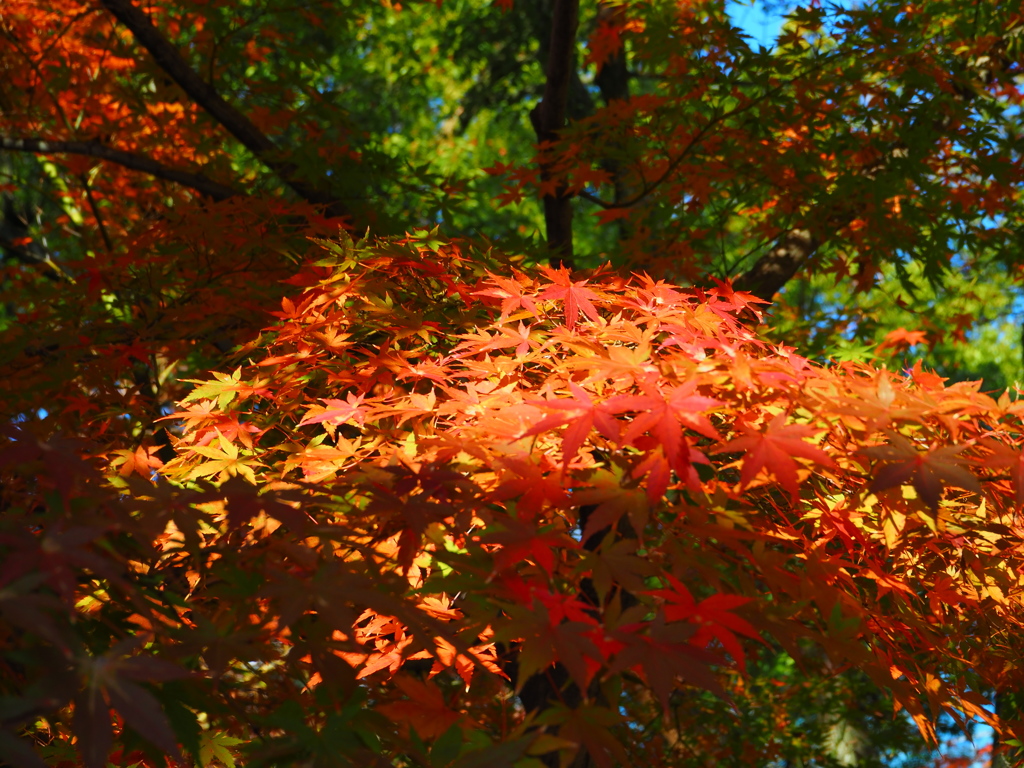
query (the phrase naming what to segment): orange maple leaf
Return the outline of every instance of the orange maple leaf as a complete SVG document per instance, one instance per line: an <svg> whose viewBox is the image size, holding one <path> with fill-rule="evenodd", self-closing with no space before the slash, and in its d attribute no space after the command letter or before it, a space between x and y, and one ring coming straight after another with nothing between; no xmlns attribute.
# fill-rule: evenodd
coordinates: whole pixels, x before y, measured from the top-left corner
<svg viewBox="0 0 1024 768"><path fill-rule="evenodd" d="M896 350L908 349L908 348L927 341L927 334L922 330L909 331L902 327L889 332L883 341L878 347L879 350L890 348Z"/></svg>

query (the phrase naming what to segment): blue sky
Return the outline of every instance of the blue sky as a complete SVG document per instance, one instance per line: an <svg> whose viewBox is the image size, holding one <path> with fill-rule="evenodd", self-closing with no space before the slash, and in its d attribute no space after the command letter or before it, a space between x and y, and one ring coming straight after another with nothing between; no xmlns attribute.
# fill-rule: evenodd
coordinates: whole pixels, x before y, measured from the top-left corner
<svg viewBox="0 0 1024 768"><path fill-rule="evenodd" d="M758 43L766 47L772 47L784 20L785 9L779 3L771 3L770 10L767 4L758 0L743 2L736 0L727 0L726 9L736 25L740 27L744 32L751 36L754 43Z"/></svg>

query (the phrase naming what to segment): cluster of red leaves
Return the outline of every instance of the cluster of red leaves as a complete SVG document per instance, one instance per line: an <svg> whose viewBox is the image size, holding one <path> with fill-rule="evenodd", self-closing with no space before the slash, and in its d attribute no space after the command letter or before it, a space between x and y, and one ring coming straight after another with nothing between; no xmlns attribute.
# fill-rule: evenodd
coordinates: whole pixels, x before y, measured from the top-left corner
<svg viewBox="0 0 1024 768"><path fill-rule="evenodd" d="M154 462L146 452L114 457L106 485L69 451L12 432L0 464L17 483L0 539L0 632L29 659L59 658L50 676L8 665L2 675L22 682L23 709L9 722L24 728L41 712L51 746L75 738L88 765L99 765L115 734L125 749L199 751L218 738L247 741L250 760L333 754L380 764L411 753L440 766L586 749L597 763L673 764L673 751L643 733L672 706L673 692L689 686L729 698L750 654L772 642L799 660L810 644L825 651L834 668L859 667L929 734L940 711L992 720L978 686L1019 684L1022 577L1020 406L916 369L899 374L856 366L825 368L762 341L740 320L758 314L750 298L727 287L685 290L646 278L546 270L534 277L451 243L436 250L410 239L371 247L324 241L328 255L296 280L305 290L282 305L278 323L244 349L237 368L199 383L172 418L184 425L173 459L153 485ZM563 700L528 714L507 696L541 677ZM28 754L10 729L2 742Z"/></svg>
<svg viewBox="0 0 1024 768"><path fill-rule="evenodd" d="M58 201L42 215L56 239L47 245L47 229L34 233L40 258L52 247L55 258L29 267L10 257L9 246L32 244L23 238L6 245L0 271L0 300L17 309L8 320L0 356L0 392L9 414L59 413L61 429L124 448L125 432L152 421L165 397L182 397L188 389L176 387L175 375L211 353L252 337L266 321L264 309L280 300L282 285L307 247L306 235L337 232L313 206L274 198L239 195L215 202L184 186L81 154L64 154L62 145L101 147L215 182L252 185L254 172L233 171L223 132L161 72L152 59L98 2L6 0L0 10L2 135L6 141L41 141L53 150L38 150L42 159L59 163L60 172L38 171L38 185L59 187ZM152 3L146 11L166 32L189 34L192 46L216 47L217 37L197 5L182 9ZM36 164L27 154L4 151L5 162Z"/></svg>

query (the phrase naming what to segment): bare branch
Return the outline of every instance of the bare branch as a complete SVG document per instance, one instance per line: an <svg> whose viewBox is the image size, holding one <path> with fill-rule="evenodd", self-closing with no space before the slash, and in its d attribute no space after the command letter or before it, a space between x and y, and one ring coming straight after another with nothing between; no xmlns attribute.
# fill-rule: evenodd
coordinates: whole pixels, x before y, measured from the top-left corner
<svg viewBox="0 0 1024 768"><path fill-rule="evenodd" d="M531 121L540 143L555 141L566 122L569 88L575 53L579 0L555 0L552 18L545 87L542 99L530 113ZM573 254L571 195L561 186L555 193L544 196L544 205L547 240L553 264L571 263ZM552 177L550 165L541 160L541 180L546 181Z"/></svg>
<svg viewBox="0 0 1024 768"><path fill-rule="evenodd" d="M75 154L89 156L115 163L127 168L148 174L154 177L174 182L195 190L206 196L219 201L238 194L237 190L209 179L202 175L167 167L145 156L115 149L96 141L69 141L30 137L0 137L0 150L13 151L37 154Z"/></svg>
<svg viewBox="0 0 1024 768"><path fill-rule="evenodd" d="M123 24L130 30L137 41L149 52L160 67L186 94L247 148L269 169L302 198L310 203L326 206L332 215L343 216L348 215L337 199L312 185L294 178L295 166L282 158L280 149L242 113L231 105L185 61L176 49L153 24L145 13L128 0L101 0L102 4Z"/></svg>

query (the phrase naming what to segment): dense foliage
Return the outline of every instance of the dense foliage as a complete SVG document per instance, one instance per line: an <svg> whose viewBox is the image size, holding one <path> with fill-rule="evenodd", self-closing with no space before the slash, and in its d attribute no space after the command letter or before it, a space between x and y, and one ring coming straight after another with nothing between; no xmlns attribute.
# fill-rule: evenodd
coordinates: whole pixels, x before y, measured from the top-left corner
<svg viewBox="0 0 1024 768"><path fill-rule="evenodd" d="M1018 376L1020 5L882 2L847 9L815 3L793 10L772 49L753 47L718 3L453 0L432 4L185 0L6 0L0 8L1 367L5 416L0 425L0 759L16 765L369 765L492 766L956 764L954 732L992 725L1000 761L1021 744L1023 407L1006 387Z"/></svg>
<svg viewBox="0 0 1024 768"><path fill-rule="evenodd" d="M492 763L582 747L598 765L704 762L736 747L709 727L717 717L702 690L728 701L744 696L746 655L778 652L821 671L854 667L892 695L926 734L942 710L990 719L980 689L1014 685L1021 633L1018 499L1023 493L1019 407L916 369L905 377L854 365L828 370L759 340L737 320L751 300L726 288L688 293L645 277L627 282L609 275L580 280L551 269L537 280L515 270L485 271L486 258L413 242L361 252L341 244L303 274L307 289L283 305L278 326L243 349L247 363L197 386L174 415L187 424L175 457L152 485L155 458L144 449L117 451L111 490L64 446L41 446L19 429L4 460L24 478L6 512L6 614L35 683L21 699L29 712L72 695L75 731L86 763L100 765L111 743L110 707L136 733L170 755L178 740L196 755L208 744L247 744L247 765L282 760ZM784 699L754 750L764 759L787 757ZM684 735L697 727L709 738L697 747ZM46 533L27 533L34 519L46 519ZM69 734L57 719L51 735Z"/></svg>

